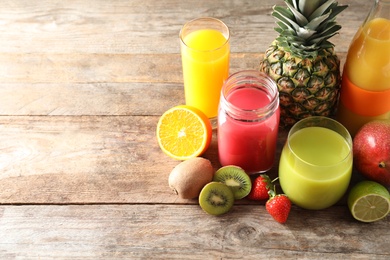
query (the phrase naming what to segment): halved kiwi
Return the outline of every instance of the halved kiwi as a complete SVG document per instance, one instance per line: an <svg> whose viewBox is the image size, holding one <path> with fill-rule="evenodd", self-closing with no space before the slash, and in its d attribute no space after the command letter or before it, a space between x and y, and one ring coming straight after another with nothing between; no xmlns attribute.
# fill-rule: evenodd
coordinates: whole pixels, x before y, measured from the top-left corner
<svg viewBox="0 0 390 260"><path fill-rule="evenodd" d="M229 187L224 184L220 182L210 182L204 186L200 193L199 198L199 203L202 209L209 214L214 215L220 215L228 212L232 207L234 203L234 195L232 191Z"/></svg>
<svg viewBox="0 0 390 260"><path fill-rule="evenodd" d="M250 193L252 185L250 177L246 173L242 168L232 165L224 166L217 170L213 177L213 181L221 182L228 186L232 189L235 199L242 199Z"/></svg>

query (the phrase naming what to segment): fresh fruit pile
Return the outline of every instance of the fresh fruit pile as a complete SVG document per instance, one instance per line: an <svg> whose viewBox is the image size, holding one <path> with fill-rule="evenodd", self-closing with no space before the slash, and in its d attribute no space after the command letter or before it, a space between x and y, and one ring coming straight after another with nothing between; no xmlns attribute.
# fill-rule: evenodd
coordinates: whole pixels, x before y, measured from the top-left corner
<svg viewBox="0 0 390 260"><path fill-rule="evenodd" d="M201 157L195 157L180 163L173 169L169 176L169 185L180 198L190 199L198 197L200 207L207 213L213 215L220 215L229 212L233 206L235 201L244 198L248 198L254 200L267 200L266 205L266 209L274 219L280 223L286 223L291 207L291 203L287 196L283 194L276 194L275 188L267 175L261 175L255 179L253 185L250 177L242 168L232 165L222 167L214 173L214 171L209 160Z"/></svg>
<svg viewBox="0 0 390 260"><path fill-rule="evenodd" d="M277 222L282 223L286 222L291 209L292 204L289 198L284 194L277 194L276 192L275 185L272 184L276 179L272 181L270 180L269 176L265 174L262 174L256 178L253 183L252 189L247 198L251 200L267 200L265 205L268 212Z"/></svg>
<svg viewBox="0 0 390 260"><path fill-rule="evenodd" d="M235 200L243 198L247 196L251 190L251 180L244 170L236 166L226 166L221 168L215 172L209 160L200 157L196 157L180 163L173 169L169 176L169 185L181 198L195 198L199 197L199 204L204 211L212 215L218 215L226 213L232 208Z"/></svg>
<svg viewBox="0 0 390 260"><path fill-rule="evenodd" d="M353 217L358 220L364 222L373 222L384 218L390 214L390 197L388 189L390 186L390 119L374 120L363 125L358 131L353 140L353 154L354 166L367 180L360 182L353 187L348 195L348 207Z"/></svg>
<svg viewBox="0 0 390 260"><path fill-rule="evenodd" d="M291 126L301 119L310 116L317 115L328 116L334 113L340 89L340 62L334 50L334 46L328 40L340 30L341 26L336 23L335 19L347 6L338 5L336 1L329 0L313 1L305 0L297 1L285 0L286 7L274 6L272 15L276 18L278 26L275 30L280 34L271 44L266 52L259 69L267 74L277 82L280 96L281 118L281 126ZM179 197L186 199L198 198L200 207L206 212L212 215L220 215L226 213L233 207L235 200L246 198L252 200L266 200L265 208L275 220L281 223L286 223L291 207L291 202L285 194L276 194L275 186L268 176L263 174L257 177L253 182L243 169L232 165L223 167L215 171L208 159L199 157L209 148L212 136L212 127L207 117L198 109L188 106L176 106L165 112L158 121L156 134L159 146L170 157L183 161L173 169L169 177L169 185ZM372 222L385 218L390 212L390 197L388 189L390 185L390 119L379 121L372 121L363 126L356 135L353 142L354 167L370 181L360 182L352 188L348 195L348 206L353 218L363 222Z"/></svg>
<svg viewBox="0 0 390 260"><path fill-rule="evenodd" d="M286 223L291 207L291 202L285 194L276 194L275 185L266 174L261 174L252 181L248 174L240 167L232 165L222 167L215 171L210 161L198 156L208 149L211 141L211 126L209 120L200 111L188 106L177 106L165 112L159 121L157 128L157 137L161 148L165 153L173 158L183 160L171 171L168 181L169 187L180 197L184 199L198 199L200 207L210 215L220 215L229 212L234 204L235 200L244 199L266 201L265 208L274 219L280 223ZM376 120L368 123L361 128L353 140L354 166L371 181L364 181L353 187L348 195L348 206L353 218L363 222L372 222L385 218L390 212L390 196L387 188L390 184L390 120Z"/></svg>

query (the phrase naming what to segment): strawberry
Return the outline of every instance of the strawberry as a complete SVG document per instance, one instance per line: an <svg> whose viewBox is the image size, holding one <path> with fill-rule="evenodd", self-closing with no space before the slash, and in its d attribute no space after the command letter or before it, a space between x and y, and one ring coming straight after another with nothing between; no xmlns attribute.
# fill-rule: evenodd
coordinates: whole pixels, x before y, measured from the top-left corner
<svg viewBox="0 0 390 260"><path fill-rule="evenodd" d="M265 200L269 199L269 195L268 193L271 188L271 181L268 175L264 174L259 176L254 180L250 193L248 194L247 198L251 200Z"/></svg>
<svg viewBox="0 0 390 260"><path fill-rule="evenodd" d="M270 193L270 198L266 203L266 209L269 213L277 222L281 223L285 223L287 220L291 207L291 202L289 198L284 194L280 194L276 195L275 194L273 190L271 190Z"/></svg>

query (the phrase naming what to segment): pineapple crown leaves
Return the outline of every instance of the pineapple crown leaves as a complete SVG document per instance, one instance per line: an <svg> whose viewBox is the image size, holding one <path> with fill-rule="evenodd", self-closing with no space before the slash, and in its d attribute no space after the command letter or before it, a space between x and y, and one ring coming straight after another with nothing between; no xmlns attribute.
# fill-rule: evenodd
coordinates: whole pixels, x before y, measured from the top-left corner
<svg viewBox="0 0 390 260"><path fill-rule="evenodd" d="M304 58L314 58L318 55L318 51L322 49L330 48L334 46L328 39L335 35L342 27L336 23L335 19L338 14L348 7L346 5L340 7L335 0L284 0L287 6L288 7L276 6L273 7L272 16L276 18L278 27L274 29L279 33L279 37L276 39L281 47L295 55Z"/></svg>

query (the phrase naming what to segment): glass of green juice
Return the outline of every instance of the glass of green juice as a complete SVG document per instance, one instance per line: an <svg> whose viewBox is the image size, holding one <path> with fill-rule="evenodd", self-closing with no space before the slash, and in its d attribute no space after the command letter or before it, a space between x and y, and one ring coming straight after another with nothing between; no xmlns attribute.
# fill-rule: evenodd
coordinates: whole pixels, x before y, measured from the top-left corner
<svg viewBox="0 0 390 260"><path fill-rule="evenodd" d="M340 200L347 190L351 178L353 161L352 148L352 139L350 134L344 126L335 120L327 117L317 116L312 116L301 120L294 125L289 131L287 140L283 148L279 165L279 179L282 190L290 199L295 204L306 209L323 209L331 206Z"/></svg>

